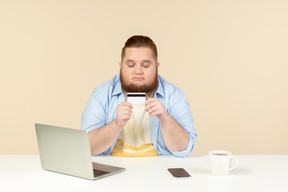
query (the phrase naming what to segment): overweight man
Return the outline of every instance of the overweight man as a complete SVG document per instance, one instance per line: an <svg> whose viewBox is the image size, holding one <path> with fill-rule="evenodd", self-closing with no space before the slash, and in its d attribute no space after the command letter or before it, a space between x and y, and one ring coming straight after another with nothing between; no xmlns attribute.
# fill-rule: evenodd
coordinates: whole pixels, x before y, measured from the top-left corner
<svg viewBox="0 0 288 192"><path fill-rule="evenodd" d="M120 67L120 73L110 80L96 87L89 100L82 115L81 129L88 132L91 152L92 155L132 156L130 157L141 156L172 155L178 157L187 157L192 151L196 140L197 134L194 128L194 123L189 106L189 104L186 100L184 92L158 75L158 71L159 63L157 59L157 48L155 44L149 37L137 35L129 38L122 49ZM146 93L146 99L145 103L139 104L134 104L127 101L127 93L136 93Z"/></svg>

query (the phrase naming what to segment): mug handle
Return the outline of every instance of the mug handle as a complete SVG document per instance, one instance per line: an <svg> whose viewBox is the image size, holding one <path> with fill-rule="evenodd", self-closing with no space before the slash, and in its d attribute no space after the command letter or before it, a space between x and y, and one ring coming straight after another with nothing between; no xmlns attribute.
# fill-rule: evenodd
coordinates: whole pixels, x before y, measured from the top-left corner
<svg viewBox="0 0 288 192"><path fill-rule="evenodd" d="M234 166L229 168L229 172L230 171L237 167L239 163L239 162L238 158L237 158L233 156L231 158L232 161L234 158L235 163Z"/></svg>

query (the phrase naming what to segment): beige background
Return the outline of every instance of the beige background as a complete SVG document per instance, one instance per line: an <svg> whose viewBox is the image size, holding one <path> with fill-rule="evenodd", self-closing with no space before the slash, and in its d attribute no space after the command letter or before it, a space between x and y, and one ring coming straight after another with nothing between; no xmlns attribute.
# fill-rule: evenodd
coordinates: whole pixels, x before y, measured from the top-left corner
<svg viewBox="0 0 288 192"><path fill-rule="evenodd" d="M36 122L80 129L81 115L93 89L98 85L112 78L119 70L120 51L126 40L134 34L142 34L150 36L158 46L160 63L159 74L185 91L195 122L195 127L199 135L193 154L204 154L213 149L225 149L237 154L288 154L288 56L288 1L270 0L224 0L150 1L130 0L118 1L56 0L52 1L26 0L0 0L0 62L1 66L0 77L0 154L37 154L38 150L34 127Z"/></svg>

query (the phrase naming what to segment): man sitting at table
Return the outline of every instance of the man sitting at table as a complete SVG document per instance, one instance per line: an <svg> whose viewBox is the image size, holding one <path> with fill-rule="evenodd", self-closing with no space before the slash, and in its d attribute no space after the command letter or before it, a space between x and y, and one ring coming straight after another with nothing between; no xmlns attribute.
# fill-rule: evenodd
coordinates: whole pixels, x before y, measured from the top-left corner
<svg viewBox="0 0 288 192"><path fill-rule="evenodd" d="M192 151L197 135L194 127L194 123L188 103L185 98L184 92L162 78L158 73L159 63L157 59L157 49L155 44L149 37L143 36L132 36L126 42L122 50L120 66L120 74L116 75L113 79L96 87L89 100L82 115L81 129L88 132L91 151L92 155L136 156L173 155L179 157L187 157ZM133 105L127 101L127 93L132 92L146 92L146 102L142 105Z"/></svg>

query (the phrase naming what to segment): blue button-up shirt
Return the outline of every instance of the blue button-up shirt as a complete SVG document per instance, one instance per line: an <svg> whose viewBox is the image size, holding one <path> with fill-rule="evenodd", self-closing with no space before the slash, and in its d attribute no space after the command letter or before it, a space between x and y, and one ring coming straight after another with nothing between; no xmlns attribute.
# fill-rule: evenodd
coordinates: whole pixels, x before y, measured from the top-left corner
<svg viewBox="0 0 288 192"><path fill-rule="evenodd" d="M162 133L160 120L156 116L150 117L150 134L152 142L159 156L160 155L173 155L179 157L187 157L191 153L194 146L197 134L194 128L194 121L192 117L188 102L186 101L184 92L158 75L158 86L153 97L159 99L169 114L177 121L179 125L186 129L189 135L189 143L184 151L171 151L166 147ZM88 102L82 115L81 129L89 132L95 129L103 127L115 119L117 106L121 103L125 101L125 97L122 91L119 75L116 75L113 79L102 84L95 88ZM98 155L109 155L112 151L117 141L116 139L112 146L104 152Z"/></svg>

